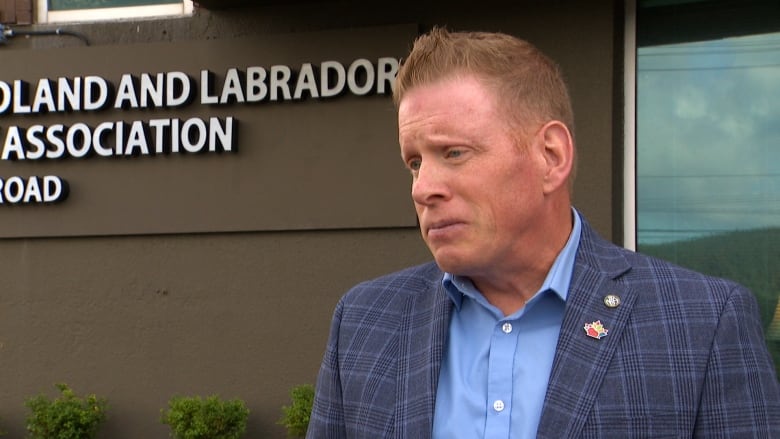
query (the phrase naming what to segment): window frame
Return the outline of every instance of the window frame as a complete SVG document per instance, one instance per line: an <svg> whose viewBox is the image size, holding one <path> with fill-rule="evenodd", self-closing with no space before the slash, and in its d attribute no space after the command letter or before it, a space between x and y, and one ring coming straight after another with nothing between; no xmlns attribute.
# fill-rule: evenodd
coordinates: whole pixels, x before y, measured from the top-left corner
<svg viewBox="0 0 780 439"><path fill-rule="evenodd" d="M637 196L636 181L637 177L636 160L636 120L637 116L636 95L637 70L636 15L636 0L625 0L624 47L623 91L624 97L623 126L624 137L623 150L623 247L636 252L637 246Z"/></svg>

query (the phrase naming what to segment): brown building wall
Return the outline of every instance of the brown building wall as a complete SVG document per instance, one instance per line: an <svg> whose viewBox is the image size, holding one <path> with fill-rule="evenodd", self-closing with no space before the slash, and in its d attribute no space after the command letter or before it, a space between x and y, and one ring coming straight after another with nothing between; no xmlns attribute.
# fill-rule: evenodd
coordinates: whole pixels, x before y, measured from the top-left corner
<svg viewBox="0 0 780 439"><path fill-rule="evenodd" d="M24 437L25 399L41 392L52 394L54 382L67 382L78 392L96 393L109 399L111 416L98 437L116 439L167 438L167 427L159 423L159 411L172 395L218 395L245 400L251 411L247 438L285 438L285 431L275 423L292 385L315 381L333 308L340 295L356 282L430 259L415 227L341 228L336 224L329 230L320 229L199 233L172 233L1 239L0 250L0 424L10 438ZM266 2L260 6L218 10L199 9L191 18L61 26L86 34L94 46L236 39L250 36L321 31L412 23L424 29L438 23L454 29L500 30L530 39L557 60L567 74L576 110L579 159L576 205L603 234L610 238L620 221L620 206L613 204L621 164L617 152L623 140L616 138L622 118L616 74L621 74L620 9L610 1L519 1L510 7L497 2L482 2L480 8L461 6L436 7L413 1L369 8L364 2ZM0 50L0 74L4 53L77 46L79 39L43 37L16 38ZM18 207L0 207L0 228L10 227L9 213L18 213ZM353 208L359 213L362 201L355 198ZM96 58L96 64L112 61Z"/></svg>

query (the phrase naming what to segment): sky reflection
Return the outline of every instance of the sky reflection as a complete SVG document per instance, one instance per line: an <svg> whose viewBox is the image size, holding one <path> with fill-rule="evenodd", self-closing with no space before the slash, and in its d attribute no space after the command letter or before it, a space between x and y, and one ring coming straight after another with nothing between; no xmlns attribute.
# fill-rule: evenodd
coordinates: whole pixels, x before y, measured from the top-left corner
<svg viewBox="0 0 780 439"><path fill-rule="evenodd" d="M729 231L780 226L780 33L768 34L711 41L639 48L638 52L637 107L637 176L638 236L640 245L679 240Z"/></svg>

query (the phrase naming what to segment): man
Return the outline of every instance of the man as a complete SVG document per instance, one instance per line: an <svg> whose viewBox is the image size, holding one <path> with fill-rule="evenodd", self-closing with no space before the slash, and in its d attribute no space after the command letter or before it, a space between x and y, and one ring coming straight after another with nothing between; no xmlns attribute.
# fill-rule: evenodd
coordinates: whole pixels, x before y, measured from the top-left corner
<svg viewBox="0 0 780 439"><path fill-rule="evenodd" d="M436 261L355 286L338 304L320 372L308 436L312 438L620 438L647 437L780 438L780 392L774 367L765 346L754 296L739 284L706 276L628 251L601 239L570 203L575 156L570 98L557 66L528 43L503 34L451 33L437 27L418 39L398 74L395 93L402 158L412 175L412 194L423 238Z"/></svg>

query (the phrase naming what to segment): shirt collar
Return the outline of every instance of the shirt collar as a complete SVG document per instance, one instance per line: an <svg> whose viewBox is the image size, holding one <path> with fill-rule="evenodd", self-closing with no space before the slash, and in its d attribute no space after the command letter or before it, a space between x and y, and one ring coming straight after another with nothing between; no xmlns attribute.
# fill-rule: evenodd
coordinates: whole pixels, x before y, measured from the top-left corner
<svg viewBox="0 0 780 439"><path fill-rule="evenodd" d="M572 213L574 224L567 243L557 256L546 277L540 289L532 300L541 293L550 290L559 296L561 300L566 301L574 267L574 263L581 236L581 220L578 212L572 207ZM458 310L460 310L464 295L479 301L485 300L482 294L478 291L469 278L445 273L441 283Z"/></svg>

